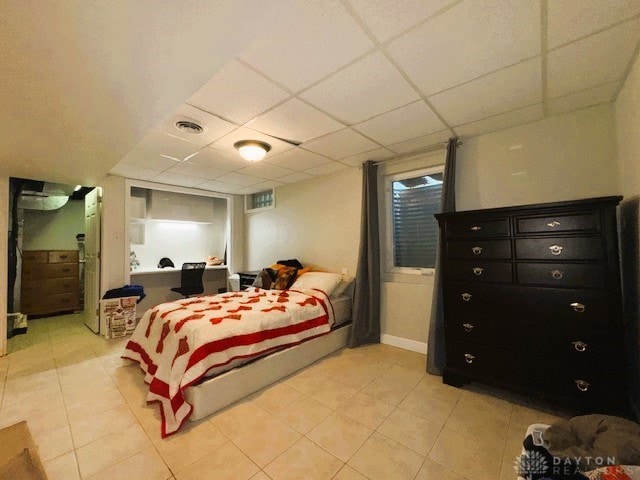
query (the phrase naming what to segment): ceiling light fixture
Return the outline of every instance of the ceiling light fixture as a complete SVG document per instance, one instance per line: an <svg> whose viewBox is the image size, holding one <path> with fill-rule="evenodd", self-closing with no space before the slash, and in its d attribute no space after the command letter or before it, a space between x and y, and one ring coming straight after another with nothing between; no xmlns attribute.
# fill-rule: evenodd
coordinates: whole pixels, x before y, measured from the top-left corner
<svg viewBox="0 0 640 480"><path fill-rule="evenodd" d="M241 156L245 159L249 161L256 162L261 160L265 157L266 153L270 151L271 147L270 145L264 142L256 140L243 140L235 143L234 146L239 152Z"/></svg>
<svg viewBox="0 0 640 480"><path fill-rule="evenodd" d="M82 187L82 186L78 184L78 185L75 186L74 191L75 192L79 191Z"/></svg>

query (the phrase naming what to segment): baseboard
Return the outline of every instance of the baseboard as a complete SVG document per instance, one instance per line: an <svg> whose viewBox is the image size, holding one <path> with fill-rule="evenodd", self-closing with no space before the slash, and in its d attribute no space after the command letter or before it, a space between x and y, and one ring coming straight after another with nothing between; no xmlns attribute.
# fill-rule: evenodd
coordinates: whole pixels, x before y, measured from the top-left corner
<svg viewBox="0 0 640 480"><path fill-rule="evenodd" d="M425 354L427 353L427 343L408 339L391 335L385 334L381 334L381 343L415 352Z"/></svg>

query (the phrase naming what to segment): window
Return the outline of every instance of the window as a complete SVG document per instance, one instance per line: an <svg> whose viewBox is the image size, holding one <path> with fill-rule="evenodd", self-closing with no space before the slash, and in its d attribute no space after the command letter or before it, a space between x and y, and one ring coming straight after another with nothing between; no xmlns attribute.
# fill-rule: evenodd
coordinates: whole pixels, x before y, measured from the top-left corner
<svg viewBox="0 0 640 480"><path fill-rule="evenodd" d="M438 225L434 215L440 211L440 203L443 179L443 166L400 174L387 177L387 200L389 219L387 237L388 252L387 257L387 270L400 273L418 273L425 269L434 269L435 265L438 233Z"/></svg>
<svg viewBox="0 0 640 480"><path fill-rule="evenodd" d="M261 209L272 208L274 207L275 199L274 190L272 189L252 194L245 197L245 211L247 212L256 210Z"/></svg>

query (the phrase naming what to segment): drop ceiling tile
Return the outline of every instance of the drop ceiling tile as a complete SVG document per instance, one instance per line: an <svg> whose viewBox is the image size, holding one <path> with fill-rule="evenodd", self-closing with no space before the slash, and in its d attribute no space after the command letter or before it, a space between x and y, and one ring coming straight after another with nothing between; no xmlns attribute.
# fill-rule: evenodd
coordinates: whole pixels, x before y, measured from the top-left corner
<svg viewBox="0 0 640 480"><path fill-rule="evenodd" d="M389 44L388 51L425 95L433 94L536 55L540 55L540 8L538 0L516 2L509 0L466 0L428 22Z"/></svg>
<svg viewBox="0 0 640 480"><path fill-rule="evenodd" d="M234 172L232 172L222 176L216 179L217 181L242 186L249 186L254 185L263 181L265 179L246 175Z"/></svg>
<svg viewBox="0 0 640 480"><path fill-rule="evenodd" d="M421 100L381 115L365 122L353 126L353 128L363 133L373 139L384 145L395 143L438 131L446 128L432 110Z"/></svg>
<svg viewBox="0 0 640 480"><path fill-rule="evenodd" d="M340 163L355 167L361 165L366 161L370 160L375 161L385 160L394 156L394 153L387 149L383 148L379 148L374 150L367 152L362 153L352 156L346 158L340 159Z"/></svg>
<svg viewBox="0 0 640 480"><path fill-rule="evenodd" d="M238 127L233 124L201 110L188 104L183 104L178 110L161 125L160 129L165 133L182 138L198 145L203 146L213 142ZM203 127L204 131L198 134L188 133L182 131L175 127L175 123L180 120L185 120L193 122Z"/></svg>
<svg viewBox="0 0 640 480"><path fill-rule="evenodd" d="M429 98L436 109L450 125L454 126L468 123L501 113L542 102L541 83L541 67L539 59L534 59L502 70L433 96Z"/></svg>
<svg viewBox="0 0 640 480"><path fill-rule="evenodd" d="M198 186L198 188L217 192L226 193L234 193L243 187L239 185L232 184L221 182L214 180L209 180Z"/></svg>
<svg viewBox="0 0 640 480"><path fill-rule="evenodd" d="M152 169L160 171L163 171L176 165L179 161L175 159L162 156L160 154L141 149L137 147L129 152L121 161L128 164Z"/></svg>
<svg viewBox="0 0 640 480"><path fill-rule="evenodd" d="M582 0L578 1L550 1L548 5L548 42L549 48L553 48L589 34L640 13L640 0L609 0L605 1L599 0Z"/></svg>
<svg viewBox="0 0 640 480"><path fill-rule="evenodd" d="M325 175L339 171L349 168L348 166L339 162L333 162L328 164L327 164L307 170L306 173L316 176L320 176Z"/></svg>
<svg viewBox="0 0 640 480"><path fill-rule="evenodd" d="M350 124L362 121L419 99L419 95L406 81L381 52L376 52L337 73L300 95L311 103Z"/></svg>
<svg viewBox="0 0 640 480"><path fill-rule="evenodd" d="M640 20L633 20L548 53L548 92L550 97L556 97L616 80L622 77L631 58L640 37Z"/></svg>
<svg viewBox="0 0 640 480"><path fill-rule="evenodd" d="M215 149L221 150L229 154L235 155L237 158L242 159L233 144L241 140L257 140L265 142L271 146L271 150L267 154L267 158L271 157L288 150L294 148L294 145L277 139L270 136L245 127L240 127L209 146Z"/></svg>
<svg viewBox="0 0 640 480"><path fill-rule="evenodd" d="M271 180L293 173L292 170L273 165L270 165L262 162L258 162L239 170L238 173Z"/></svg>
<svg viewBox="0 0 640 480"><path fill-rule="evenodd" d="M146 135L140 143L135 147L147 152L170 157L181 160L202 148L201 146L176 136L167 134L159 130L155 130Z"/></svg>
<svg viewBox="0 0 640 480"><path fill-rule="evenodd" d="M356 132L348 128L303 144L303 148L326 156L336 160L342 158L350 156L377 148L379 145Z"/></svg>
<svg viewBox="0 0 640 480"><path fill-rule="evenodd" d="M455 127L456 134L461 138L474 136L504 129L542 119L544 115L542 103L538 104L497 115L474 122Z"/></svg>
<svg viewBox="0 0 640 480"><path fill-rule="evenodd" d="M270 164L297 171L301 171L328 163L332 160L309 151L297 147L267 159L266 162Z"/></svg>
<svg viewBox="0 0 640 480"><path fill-rule="evenodd" d="M263 189L254 185L255 186L243 187L232 193L236 195L250 195L262 191Z"/></svg>
<svg viewBox="0 0 640 480"><path fill-rule="evenodd" d="M446 142L446 141L453 136L450 130L445 130L431 134L426 135L402 142L394 144L388 145L388 148L397 154L401 154L413 152L433 146L437 144Z"/></svg>
<svg viewBox="0 0 640 480"><path fill-rule="evenodd" d="M274 24L270 31L251 45L240 55L241 59L255 67L273 79L294 91L298 91L350 62L373 47L372 43L343 6L339 0L315 0L307 2L294 2L292 8L282 15L282 20Z"/></svg>
<svg viewBox="0 0 640 480"><path fill-rule="evenodd" d="M287 98L289 94L284 90L249 68L234 60L228 64L221 70L188 100L188 103L236 123L243 124Z"/></svg>
<svg viewBox="0 0 640 480"><path fill-rule="evenodd" d="M132 165L122 162L121 162L112 167L109 173L115 175L127 178L145 180L149 180L154 177L160 173L160 171L136 165Z"/></svg>
<svg viewBox="0 0 640 480"><path fill-rule="evenodd" d="M164 172L153 178L153 181L166 184L173 185L189 187L194 187L204 183L206 179L198 177L189 176L175 173Z"/></svg>
<svg viewBox="0 0 640 480"><path fill-rule="evenodd" d="M338 122L311 106L295 98L290 100L250 122L246 126L266 134L294 141L301 143L328 133L342 129L344 125Z"/></svg>
<svg viewBox="0 0 640 480"><path fill-rule="evenodd" d="M284 183L280 181L270 180L251 186L250 188L254 188L258 189L257 191L265 190L278 187L284 185Z"/></svg>
<svg viewBox="0 0 640 480"><path fill-rule="evenodd" d="M296 172L289 175L287 175L278 179L278 181L279 181L286 184L300 182L308 179L313 178L312 175L307 174L303 172Z"/></svg>
<svg viewBox="0 0 640 480"><path fill-rule="evenodd" d="M233 153L228 152L215 149L211 147L206 147L200 151L194 156L189 159L189 162L205 167L228 171L234 171L248 166L249 162L243 159L235 149Z"/></svg>
<svg viewBox="0 0 640 480"><path fill-rule="evenodd" d="M563 113L582 108L606 102L611 102L620 85L620 81L616 81L564 96L548 100L548 113L555 114Z"/></svg>
<svg viewBox="0 0 640 480"><path fill-rule="evenodd" d="M206 166L195 164L190 161L186 161L178 164L167 170L167 173L175 173L195 177L199 177L203 179L213 179L225 175L227 171L220 169L211 168Z"/></svg>
<svg viewBox="0 0 640 480"><path fill-rule="evenodd" d="M428 1L420 0L348 0L358 15L367 25L373 34L379 41L383 42L415 25L434 14L452 2L452 0L432 0Z"/></svg>

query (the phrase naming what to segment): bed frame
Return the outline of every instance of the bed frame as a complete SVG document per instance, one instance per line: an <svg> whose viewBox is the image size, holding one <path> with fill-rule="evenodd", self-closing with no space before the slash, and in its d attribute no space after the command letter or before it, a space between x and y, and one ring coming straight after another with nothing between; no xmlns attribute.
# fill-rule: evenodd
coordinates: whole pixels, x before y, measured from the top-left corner
<svg viewBox="0 0 640 480"><path fill-rule="evenodd" d="M191 421L199 420L251 394L288 376L337 350L347 346L351 326L351 322L340 326L326 334L292 347L281 350L238 368L229 371L188 388L185 392L187 402L194 407L190 417Z"/></svg>

